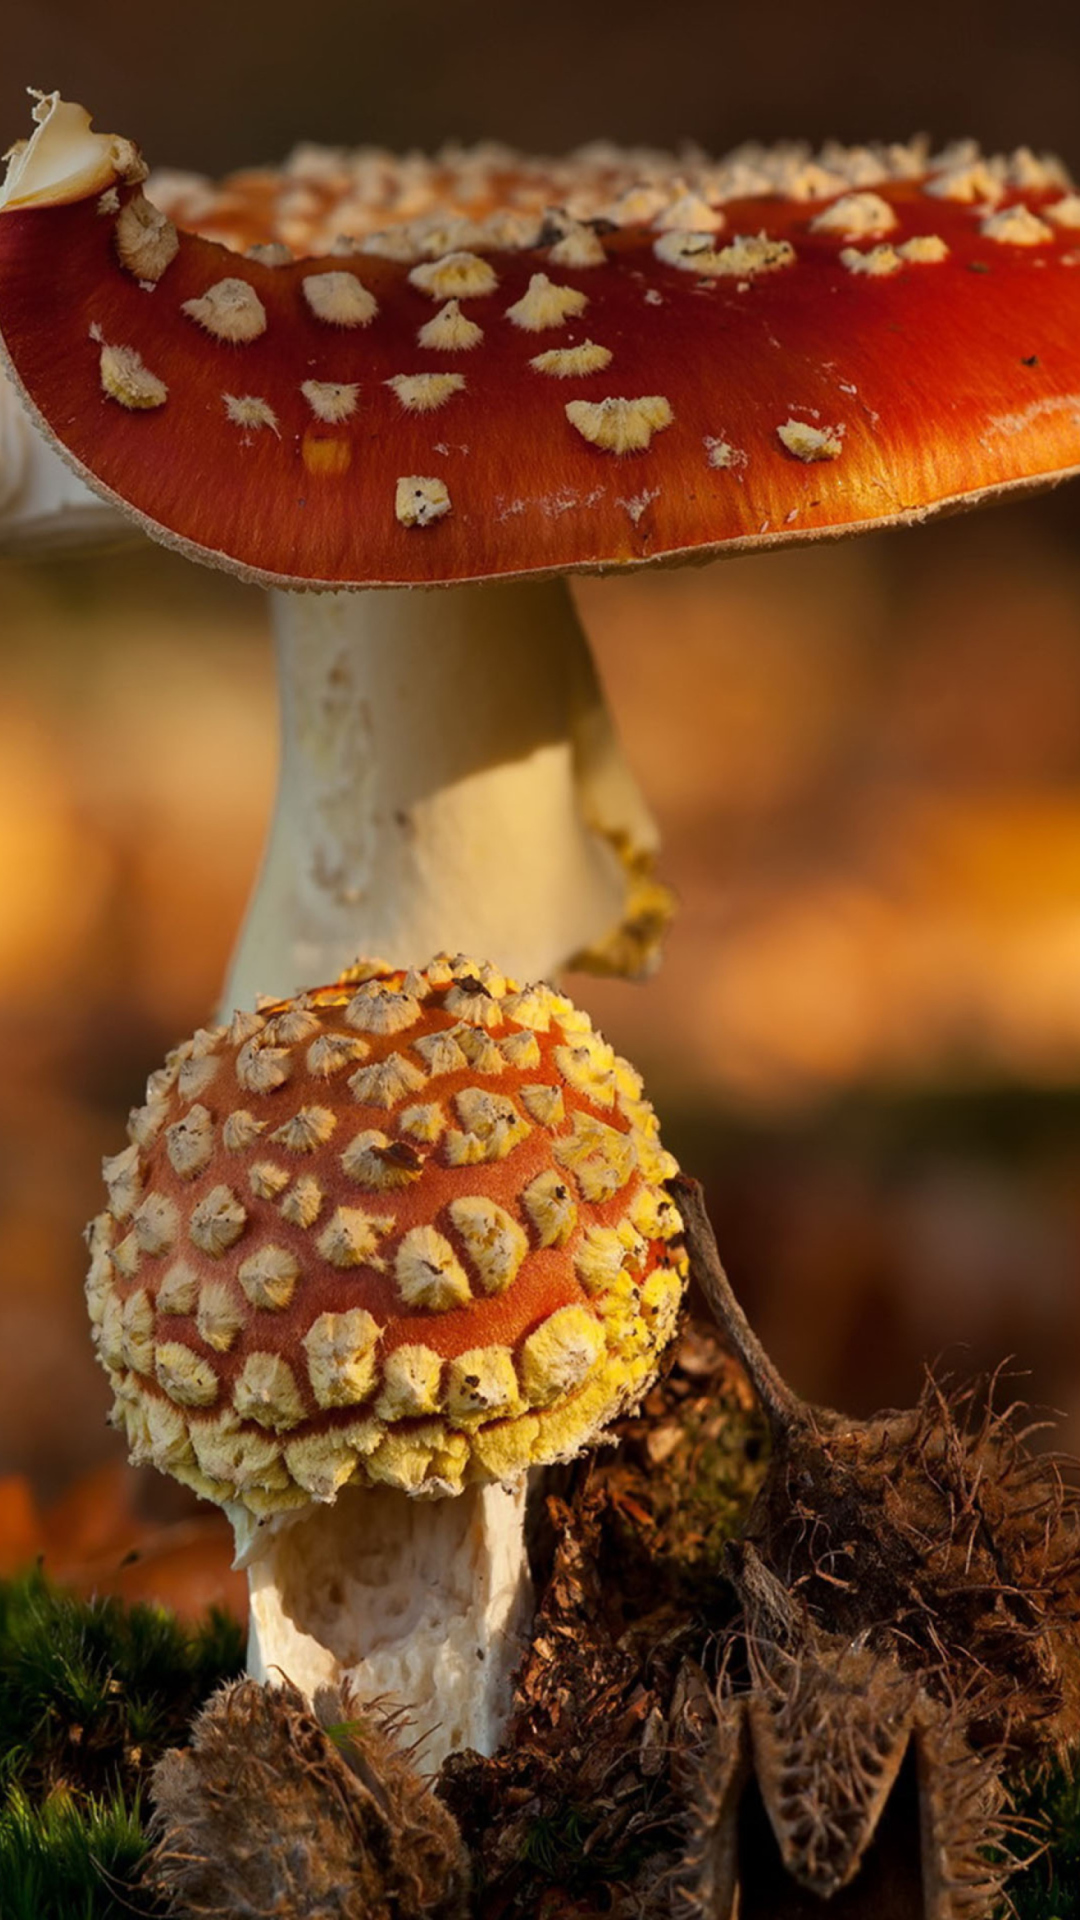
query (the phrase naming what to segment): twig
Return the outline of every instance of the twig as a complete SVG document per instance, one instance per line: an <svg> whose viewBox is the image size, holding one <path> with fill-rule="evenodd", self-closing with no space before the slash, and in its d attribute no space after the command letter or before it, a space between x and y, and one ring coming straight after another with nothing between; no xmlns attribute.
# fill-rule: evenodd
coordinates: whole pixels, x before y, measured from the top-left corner
<svg viewBox="0 0 1080 1920"><path fill-rule="evenodd" d="M727 1342L743 1365L764 1410L774 1437L788 1432L808 1419L808 1410L783 1379L751 1327L736 1298L721 1261L699 1182L681 1173L669 1183L683 1221L691 1269Z"/></svg>

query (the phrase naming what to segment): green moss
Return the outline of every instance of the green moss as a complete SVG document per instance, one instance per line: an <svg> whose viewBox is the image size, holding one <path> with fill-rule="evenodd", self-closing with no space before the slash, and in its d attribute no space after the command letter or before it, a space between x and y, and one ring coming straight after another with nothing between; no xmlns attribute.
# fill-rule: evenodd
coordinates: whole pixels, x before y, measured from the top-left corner
<svg viewBox="0 0 1080 1920"><path fill-rule="evenodd" d="M629 1882L652 1850L649 1836L621 1837L617 1846L595 1846L599 1822L595 1810L571 1802L556 1813L538 1816L528 1826L521 1849L521 1865L532 1870L537 1882L569 1896L587 1896L607 1887L613 1882Z"/></svg>
<svg viewBox="0 0 1080 1920"><path fill-rule="evenodd" d="M6 1920L122 1920L131 1914L150 1915L161 1911L140 1892L134 1878L147 1848L138 1796L129 1804L121 1793L106 1799L91 1798L80 1803L59 1792L36 1809L20 1788L11 1788L0 1816L0 1911Z"/></svg>
<svg viewBox="0 0 1080 1920"><path fill-rule="evenodd" d="M210 1691L243 1667L243 1635L238 1623L219 1611L191 1631L163 1608L125 1605L117 1599L85 1601L53 1587L37 1572L0 1584L0 1915L7 1920L115 1920L122 1914L154 1912L131 1883L145 1848L141 1810L151 1767L169 1745L184 1743L189 1722Z"/></svg>
<svg viewBox="0 0 1080 1920"><path fill-rule="evenodd" d="M1015 1907L1016 1920L1080 1920L1080 1772L1070 1777L1057 1770L1046 1783L1031 1792L1022 1811L1036 1823L1036 1836L1048 1841L1048 1849L1010 1883L1009 1892Z"/></svg>

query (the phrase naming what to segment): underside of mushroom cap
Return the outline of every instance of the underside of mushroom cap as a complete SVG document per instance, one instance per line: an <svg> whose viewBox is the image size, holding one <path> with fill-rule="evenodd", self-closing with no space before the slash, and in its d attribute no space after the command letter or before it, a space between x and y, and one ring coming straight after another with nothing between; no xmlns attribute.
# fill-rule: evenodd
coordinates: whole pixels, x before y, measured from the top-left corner
<svg viewBox="0 0 1080 1920"><path fill-rule="evenodd" d="M347 1482L387 1486L420 1496L455 1494L467 1483L517 1482L530 1465L573 1457L647 1390L677 1322L685 1274L680 1219L662 1184L674 1169L638 1080L565 997L542 985L521 990L486 964L441 956L424 971L366 967L336 984L199 1034L175 1051L131 1121L131 1146L105 1164L110 1206L93 1225L88 1298L96 1345L136 1460L155 1463L205 1496L261 1517L333 1498Z"/></svg>
<svg viewBox="0 0 1080 1920"><path fill-rule="evenodd" d="M832 154L824 161L659 167L654 158L623 158L511 166L505 155L458 162L446 216L412 221L399 176L397 224L298 259L279 233L326 244L334 166L357 186L346 155L291 181L291 201L258 175L224 217L211 198L201 211L209 229L267 236L247 255L179 227L144 196L142 162L127 142L89 133L78 111L50 97L0 199L0 329L11 366L40 422L86 479L164 540L246 576L293 586L436 584L693 557L898 523L1080 470L1080 200L1058 166L1023 155L991 162L962 147L930 160L916 149ZM197 220L198 196L173 184L161 197ZM47 142L60 114L73 151L62 163ZM545 216L536 201L559 192L564 205ZM460 216L465 171L476 216Z"/></svg>

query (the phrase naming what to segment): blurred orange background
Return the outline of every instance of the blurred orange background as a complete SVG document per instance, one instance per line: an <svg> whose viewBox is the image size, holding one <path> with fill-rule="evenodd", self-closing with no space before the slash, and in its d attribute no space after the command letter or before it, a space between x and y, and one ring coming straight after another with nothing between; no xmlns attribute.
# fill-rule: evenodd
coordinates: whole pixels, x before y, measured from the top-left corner
<svg viewBox="0 0 1080 1920"><path fill-rule="evenodd" d="M862 1411L917 1392L921 1359L943 1351L965 1368L1015 1355L1032 1397L1063 1409L1068 1442L1080 1448L1080 488L907 533L580 586L579 598L630 756L665 831L664 872L682 899L662 971L644 987L573 979L572 989L646 1073L673 1147L706 1181L734 1280L777 1360L803 1392ZM117 552L0 565L0 1473L28 1476L0 1496L0 1547L28 1492L52 1501L81 1473L120 1459L84 1325L81 1227L99 1203L99 1158L122 1145L124 1116L169 1043L209 1017L258 856L274 776L275 708L265 604L259 593L136 541ZM765 10L628 5L610 38L610 11L557 1L539 28L520 7L323 6L303 30L277 5L158 14L110 42L90 9L71 1L12 10L0 100L6 139L25 132L24 81L61 86L164 163L215 168L275 156L298 137L424 145L491 134L553 149L595 135L723 148L748 134L862 137L975 132L990 143L1055 145L1079 163L1080 29L1070 9L1043 9L1038 37L999 5L906 8L903 40L845 0L822 17ZM107 1474L56 1527L96 1566L124 1536L101 1517L134 1498L154 1525L192 1510L152 1476L132 1486ZM27 1507L25 1550L44 1538Z"/></svg>

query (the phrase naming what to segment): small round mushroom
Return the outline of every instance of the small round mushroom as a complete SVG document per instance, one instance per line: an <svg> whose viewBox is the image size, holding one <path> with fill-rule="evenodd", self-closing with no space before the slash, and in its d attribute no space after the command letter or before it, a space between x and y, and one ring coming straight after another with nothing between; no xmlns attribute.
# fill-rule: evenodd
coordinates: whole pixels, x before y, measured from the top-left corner
<svg viewBox="0 0 1080 1920"><path fill-rule="evenodd" d="M557 970L578 950L618 966L647 958L665 913L650 873L656 837L618 750L561 575L836 536L1052 482L1080 468L1080 201L1059 164L1024 152L988 159L973 147L745 148L720 163L590 149L565 161L530 161L491 147L422 160L301 148L288 166L211 186L174 176L144 190L145 167L129 143L91 132L88 115L49 96L0 196L0 328L17 377L38 418L84 477L161 540L272 587L282 653L286 736L281 802L227 1005L330 971L360 944L408 960L446 943L474 946L525 976Z"/></svg>
<svg viewBox="0 0 1080 1920"><path fill-rule="evenodd" d="M130 1121L131 1145L104 1164L110 1203L91 1228L87 1292L94 1337L135 1462L152 1462L229 1511L251 1587L250 1670L262 1678L281 1673L306 1690L343 1677L407 1703L429 1763L464 1745L490 1752L498 1744L531 1601L522 1532L529 1469L576 1456L645 1393L678 1320L685 1270L680 1219L663 1183L675 1170L637 1076L567 999L546 985L520 987L488 963L441 955L421 971L359 965L336 983L196 1035L172 1053Z"/></svg>

